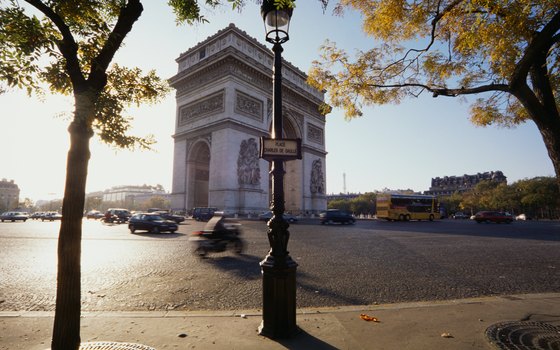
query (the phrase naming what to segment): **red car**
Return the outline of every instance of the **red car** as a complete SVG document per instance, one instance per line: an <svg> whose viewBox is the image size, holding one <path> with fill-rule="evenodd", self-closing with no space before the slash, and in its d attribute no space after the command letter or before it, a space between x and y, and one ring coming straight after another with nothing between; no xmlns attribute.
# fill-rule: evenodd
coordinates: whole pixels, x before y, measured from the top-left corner
<svg viewBox="0 0 560 350"><path fill-rule="evenodd" d="M485 222L490 223L488 222L503 223L511 223L513 222L513 218L510 214L502 212L492 211L483 211L476 213L474 219L477 223Z"/></svg>

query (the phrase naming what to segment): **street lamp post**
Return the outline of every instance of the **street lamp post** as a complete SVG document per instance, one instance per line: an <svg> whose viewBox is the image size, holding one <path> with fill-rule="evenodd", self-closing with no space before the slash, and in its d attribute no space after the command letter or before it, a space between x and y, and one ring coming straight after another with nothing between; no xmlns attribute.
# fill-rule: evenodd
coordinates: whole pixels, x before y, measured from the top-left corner
<svg viewBox="0 0 560 350"><path fill-rule="evenodd" d="M288 223L282 218L285 210L284 197L284 159L278 158L272 158L272 204L271 208L273 215L268 224L268 229L267 233L271 249L266 257L260 264L263 277L263 318L259 330L259 334L272 338L285 338L293 336L297 332L296 319L296 271L297 265L288 254L287 247L289 238ZM280 140L283 136L282 93L281 54L283 50L281 44L289 40L288 32L292 9L278 9L274 4L274 0L264 0L260 10L265 24L266 40L273 44L274 60L273 87L273 106L271 139Z"/></svg>

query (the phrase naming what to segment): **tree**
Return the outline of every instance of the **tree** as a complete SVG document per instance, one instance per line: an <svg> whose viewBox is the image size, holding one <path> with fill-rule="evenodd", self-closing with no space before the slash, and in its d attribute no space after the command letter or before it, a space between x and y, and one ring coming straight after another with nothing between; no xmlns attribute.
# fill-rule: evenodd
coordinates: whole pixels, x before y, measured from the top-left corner
<svg viewBox="0 0 560 350"><path fill-rule="evenodd" d="M98 210L100 209L102 204L103 204L103 201L101 196L89 196L91 197L86 197L86 199L85 210L89 211L90 210Z"/></svg>
<svg viewBox="0 0 560 350"><path fill-rule="evenodd" d="M480 96L471 106L471 122L483 126L496 125L511 126L532 120L539 129L556 173L556 182L560 189L560 116L558 107L560 80L559 72L560 68L560 1L501 0L483 1L446 0L430 1L340 0L333 11L341 15L345 9L354 9L362 14L365 33L382 42L379 46L364 52L357 52L354 59L330 41L323 46L321 58L314 62L309 73L309 83L320 90L328 90L332 106L344 108L347 118L361 116L361 107L374 104L397 103L408 97L416 97L427 91L435 97L442 96L452 97L474 95Z"/></svg>
<svg viewBox="0 0 560 350"><path fill-rule="evenodd" d="M537 178L521 180L513 184L512 186L519 197L520 209L521 210L534 216L540 215L541 217L545 217L544 213L545 209L548 217L551 218L555 217L554 212L560 209L560 192L554 184L553 179L548 177L537 177Z"/></svg>
<svg viewBox="0 0 560 350"><path fill-rule="evenodd" d="M138 209L145 210L152 208L166 209L170 207L170 201L167 199L161 196L155 195L144 201L138 205Z"/></svg>
<svg viewBox="0 0 560 350"><path fill-rule="evenodd" d="M143 12L141 0L101 0L95 1L25 0L26 6L15 0L0 0L0 80L3 84L2 89L11 88L25 89L28 94L41 93L45 88L52 92L73 96L75 104L73 116L68 128L70 139L70 147L67 157L67 169L62 208L63 217L59 233L56 308L51 347L55 350L78 349L80 344L81 264L81 254L82 218L85 200L85 191L90 154L89 145L91 139L96 133L101 140L118 147L135 148L149 148L154 141L149 137L131 136L127 134L132 119L124 115L125 109L132 104L155 103L169 90L168 84L153 72L143 73L137 68L127 68L111 63L116 53ZM200 2L213 7L223 2L218 0L169 0L179 24L206 20L200 13ZM244 0L226 0L235 7L241 6Z"/></svg>

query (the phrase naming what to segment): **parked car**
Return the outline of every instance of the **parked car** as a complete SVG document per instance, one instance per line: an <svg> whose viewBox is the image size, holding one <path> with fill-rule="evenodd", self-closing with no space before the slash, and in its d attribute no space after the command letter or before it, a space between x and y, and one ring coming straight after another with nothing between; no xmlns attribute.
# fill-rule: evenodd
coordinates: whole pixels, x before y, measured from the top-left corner
<svg viewBox="0 0 560 350"><path fill-rule="evenodd" d="M454 219L469 219L470 217L470 216L462 212L456 212L453 216Z"/></svg>
<svg viewBox="0 0 560 350"><path fill-rule="evenodd" d="M355 224L355 219L353 215L347 212L336 209L330 209L320 213L319 216L321 224L330 224L334 223L349 224Z"/></svg>
<svg viewBox="0 0 560 350"><path fill-rule="evenodd" d="M60 220L62 219L62 215L57 212L47 212L42 216L41 217L41 221L53 221Z"/></svg>
<svg viewBox="0 0 560 350"><path fill-rule="evenodd" d="M192 214L192 218L197 221L207 221L211 218L212 218L214 214L217 210L217 208L213 207L196 207L195 209L194 207Z"/></svg>
<svg viewBox="0 0 560 350"><path fill-rule="evenodd" d="M528 216L530 215L524 214L519 214L521 215L517 215L515 219L517 220L521 220L523 221L528 220L532 220L532 217Z"/></svg>
<svg viewBox="0 0 560 350"><path fill-rule="evenodd" d="M99 219L103 217L104 215L104 214L97 210L92 210L86 213L86 218L89 219Z"/></svg>
<svg viewBox="0 0 560 350"><path fill-rule="evenodd" d="M28 214L21 212L10 211L0 214L0 218L1 222L8 221L14 222L17 221L21 221L25 222L28 218Z"/></svg>
<svg viewBox="0 0 560 350"><path fill-rule="evenodd" d="M288 213L284 213L283 216L284 220L289 222L290 223L294 223L298 221L298 219L297 217L293 215ZM271 219L273 215L272 211L268 211L259 215L259 220L266 221L270 220Z"/></svg>
<svg viewBox="0 0 560 350"><path fill-rule="evenodd" d="M154 233L166 232L174 233L178 228L177 224L171 220L167 220L157 214L153 213L136 213L130 218L128 223L128 227L131 233L135 233L135 231L139 230L143 230L148 231Z"/></svg>
<svg viewBox="0 0 560 350"><path fill-rule="evenodd" d="M478 223L485 222L490 223L488 222L501 223L513 223L513 216L509 213L494 211L480 211L475 214L474 220Z"/></svg>

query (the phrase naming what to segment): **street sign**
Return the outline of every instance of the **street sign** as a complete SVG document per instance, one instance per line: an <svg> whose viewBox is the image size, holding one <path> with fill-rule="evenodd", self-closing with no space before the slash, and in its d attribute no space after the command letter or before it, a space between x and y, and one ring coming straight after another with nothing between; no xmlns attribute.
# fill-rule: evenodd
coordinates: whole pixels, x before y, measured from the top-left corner
<svg viewBox="0 0 560 350"><path fill-rule="evenodd" d="M278 160L289 160L302 159L301 150L301 138L293 139L274 139L262 137L260 139L260 157L264 159L269 161Z"/></svg>

